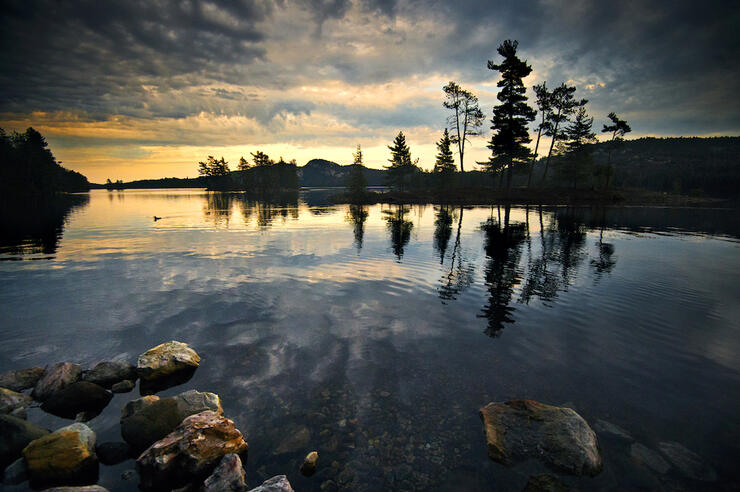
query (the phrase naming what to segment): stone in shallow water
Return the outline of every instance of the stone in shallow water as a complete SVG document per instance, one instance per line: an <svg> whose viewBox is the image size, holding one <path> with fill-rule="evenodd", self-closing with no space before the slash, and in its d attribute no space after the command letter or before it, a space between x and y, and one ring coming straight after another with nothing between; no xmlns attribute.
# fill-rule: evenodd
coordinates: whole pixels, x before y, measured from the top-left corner
<svg viewBox="0 0 740 492"><path fill-rule="evenodd" d="M84 413L87 420L97 415L106 407L113 397L112 393L104 389L103 387L93 383L84 381L78 381L67 386L49 396L44 402L41 407L45 412L64 418L73 418L80 413Z"/></svg>
<svg viewBox="0 0 740 492"><path fill-rule="evenodd" d="M616 425L606 421L600 419L595 422L594 427L595 431L600 434L604 434L619 438L628 441L634 441L633 437L627 431L620 427Z"/></svg>
<svg viewBox="0 0 740 492"><path fill-rule="evenodd" d="M204 482L202 489L203 492L211 492L246 491L247 489L245 472L240 457L236 454L228 454L222 458L219 464L214 471Z"/></svg>
<svg viewBox="0 0 740 492"><path fill-rule="evenodd" d="M231 454L241 454L246 452L249 447L232 421L213 411L205 411L198 414L189 416L171 433L164 438L156 442L143 452L137 460L137 470L141 478L141 485L143 489L159 490L163 487L176 488L191 482L204 480L214 469L224 455Z"/></svg>
<svg viewBox="0 0 740 492"><path fill-rule="evenodd" d="M74 363L64 362L60 362L46 367L42 376L37 382L31 395L35 399L42 402L54 393L79 380L82 371L80 365Z"/></svg>
<svg viewBox="0 0 740 492"><path fill-rule="evenodd" d="M111 389L113 393L126 393L131 391L135 388L135 384L136 384L134 380L124 380L119 382L112 385Z"/></svg>
<svg viewBox="0 0 740 492"><path fill-rule="evenodd" d="M715 471L702 460L699 456L682 445L675 442L662 442L657 446L660 450L679 471L685 476L692 479L702 481L712 482L717 480L717 475Z"/></svg>
<svg viewBox="0 0 740 492"><path fill-rule="evenodd" d="M137 380L137 368L133 365L127 362L105 361L97 364L91 369L83 372L81 376L82 380L97 384L105 388L110 388L115 384L124 380Z"/></svg>
<svg viewBox="0 0 740 492"><path fill-rule="evenodd" d="M98 485L90 485L86 486L78 486L56 487L46 489L42 492L109 492L108 489Z"/></svg>
<svg viewBox="0 0 740 492"><path fill-rule="evenodd" d="M26 463L23 458L19 458L5 469L2 482L7 485L18 485L28 480L28 475Z"/></svg>
<svg viewBox="0 0 740 492"><path fill-rule="evenodd" d="M27 407L33 403L33 399L28 396L6 388L0 387L0 414L7 414Z"/></svg>
<svg viewBox="0 0 740 492"><path fill-rule="evenodd" d="M7 415L0 415L0 456L0 468L4 468L8 465L22 456L22 451L30 442L43 436L49 434L49 431L36 426L21 419Z"/></svg>
<svg viewBox="0 0 740 492"><path fill-rule="evenodd" d="M96 446L96 454L100 462L105 465L115 465L132 458L133 450L127 443L121 442L104 442L106 443L101 443Z"/></svg>
<svg viewBox="0 0 740 492"><path fill-rule="evenodd" d="M489 457L493 460L508 465L531 458L536 458L559 470L576 475L585 475L594 476L601 472L603 466L601 453L596 435L583 418L570 408L556 407L530 400L517 400L498 403L492 402L480 410L480 415L483 421Z"/></svg>
<svg viewBox="0 0 740 492"><path fill-rule="evenodd" d="M304 426L297 426L299 427L292 428L285 438L280 443L273 454L277 455L282 454L296 452L306 448L310 441L310 430Z"/></svg>
<svg viewBox="0 0 740 492"><path fill-rule="evenodd" d="M670 464L667 462L656 452L639 443L633 443L630 448L630 454L633 461L640 465L645 466L655 472L661 474L667 473L670 468Z"/></svg>
<svg viewBox="0 0 740 492"><path fill-rule="evenodd" d="M29 388L33 388L44 373L44 369L39 367L34 367L32 368L10 371L0 374L0 387L19 392Z"/></svg>
<svg viewBox="0 0 740 492"><path fill-rule="evenodd" d="M316 472L317 462L319 457L317 451L312 451L305 457L303 462L300 468L301 473L305 476L312 476Z"/></svg>
<svg viewBox="0 0 740 492"><path fill-rule="evenodd" d="M555 476L548 474L541 474L539 475L531 476L528 481L523 492L568 492L569 488Z"/></svg>
<svg viewBox="0 0 740 492"><path fill-rule="evenodd" d="M151 381L165 376L169 376L182 371L192 370L198 367L200 361L200 357L194 350L184 343L176 341L171 341L159 345L145 352L138 357L137 366L137 371L140 378L144 381Z"/></svg>
<svg viewBox="0 0 740 492"><path fill-rule="evenodd" d="M279 475L269 479L264 482L259 486L250 490L249 492L294 492L292 487L285 475Z"/></svg>
<svg viewBox="0 0 740 492"><path fill-rule="evenodd" d="M86 424L74 423L33 441L22 452L28 467L28 472L31 483L34 488L44 485L85 485L97 482L98 462L95 452L95 434Z"/></svg>
<svg viewBox="0 0 740 492"><path fill-rule="evenodd" d="M191 390L172 397L162 398L155 396L146 396L130 402L122 409L121 420L121 433L124 440L137 450L142 450L161 439L174 430L187 417L208 410L223 414L220 399L217 394Z"/></svg>

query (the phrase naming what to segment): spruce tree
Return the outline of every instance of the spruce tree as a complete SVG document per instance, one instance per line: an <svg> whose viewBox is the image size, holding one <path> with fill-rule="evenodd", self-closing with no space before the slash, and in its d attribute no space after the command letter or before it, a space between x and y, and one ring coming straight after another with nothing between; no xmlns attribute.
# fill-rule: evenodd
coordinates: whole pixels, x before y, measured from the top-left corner
<svg viewBox="0 0 740 492"><path fill-rule="evenodd" d="M545 131L546 135L551 137L551 142L541 183L545 182L547 175L552 154L557 142L567 137L567 133L563 128L568 121L569 117L589 101L585 99L577 100L573 97L577 88L563 84L553 90L550 98L551 110L547 118L549 124Z"/></svg>
<svg viewBox="0 0 740 492"><path fill-rule="evenodd" d="M394 140L393 145L387 147L391 152L391 159L389 159L390 165L385 167L388 171L388 184L396 188L405 189L408 176L416 169L411 159L410 150L407 144L403 132L399 130L399 133Z"/></svg>
<svg viewBox="0 0 740 492"><path fill-rule="evenodd" d="M359 143L356 151L353 155L354 160L349 173L347 184L348 190L354 202L360 200L364 197L366 190L367 182L364 171L363 158L362 151Z"/></svg>
<svg viewBox="0 0 740 492"><path fill-rule="evenodd" d="M578 110L574 120L565 130L566 139L563 143L564 156L560 167L560 171L565 177L573 182L573 187L576 188L579 181L587 176L593 165L593 145L596 141L595 134L592 130L593 118L588 116L584 107L582 105Z"/></svg>
<svg viewBox="0 0 740 492"><path fill-rule="evenodd" d="M497 51L504 59L501 64L496 64L492 61L488 60L488 68L500 72L501 79L496 85L501 88L496 98L502 103L494 107L491 128L494 132L487 147L493 152L487 164L489 171L502 171L507 168L507 189L510 188L514 166L528 161L531 151L525 146L531 141L528 130L528 123L534 120L536 112L527 103L526 91L522 79L530 74L533 69L526 62L519 59L516 54L518 41L507 40L499 46Z"/></svg>
<svg viewBox="0 0 740 492"><path fill-rule="evenodd" d="M451 187L454 177L455 169L454 157L450 147L452 142L447 129L445 129L442 136L437 144L438 153L436 157L434 168L434 175L437 185L440 189Z"/></svg>

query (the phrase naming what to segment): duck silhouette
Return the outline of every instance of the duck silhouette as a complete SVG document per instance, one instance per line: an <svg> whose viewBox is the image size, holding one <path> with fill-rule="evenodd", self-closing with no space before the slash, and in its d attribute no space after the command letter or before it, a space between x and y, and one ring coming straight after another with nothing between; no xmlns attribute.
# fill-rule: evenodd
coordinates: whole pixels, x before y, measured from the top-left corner
<svg viewBox="0 0 740 492"><path fill-rule="evenodd" d="M154 217L153 215L153 220L156 221L163 219L161 218L163 217L159 217L155 215Z"/></svg>

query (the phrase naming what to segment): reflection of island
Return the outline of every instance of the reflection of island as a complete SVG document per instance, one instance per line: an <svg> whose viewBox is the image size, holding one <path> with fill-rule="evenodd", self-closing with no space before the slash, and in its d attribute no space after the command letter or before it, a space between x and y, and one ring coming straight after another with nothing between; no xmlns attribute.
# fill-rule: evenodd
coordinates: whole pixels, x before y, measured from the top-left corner
<svg viewBox="0 0 740 492"><path fill-rule="evenodd" d="M368 215L368 210L366 206L353 204L349 206L347 214L347 221L353 224L354 239L358 254L362 248L364 236L364 225Z"/></svg>
<svg viewBox="0 0 740 492"><path fill-rule="evenodd" d="M51 255L55 253L63 233L66 220L74 209L87 205L89 201L89 195L60 194L62 195L11 198L7 196L0 198L0 254L24 255L39 254Z"/></svg>
<svg viewBox="0 0 740 492"><path fill-rule="evenodd" d="M231 193L215 192L210 192L205 195L205 202L203 210L204 215L207 221L211 221L216 226L228 226L231 214L232 205L235 199L235 194Z"/></svg>
<svg viewBox="0 0 740 492"><path fill-rule="evenodd" d="M456 236L449 262L449 272L446 268L440 280L439 297L443 301L456 299L458 294L468 288L473 283L474 266L468 262L464 260L461 247L461 233L463 217L463 208L459 207ZM452 226L455 216L454 212L450 212L449 207L443 206L438 210L435 222L434 245L440 256L440 264L444 265L445 256L452 233Z"/></svg>
<svg viewBox="0 0 740 492"><path fill-rule="evenodd" d="M392 205L390 210L384 210L385 218L391 238L392 249L399 262L404 254L404 247L409 243L411 232L413 228L413 223L405 218L411 209L405 205Z"/></svg>
<svg viewBox="0 0 740 492"><path fill-rule="evenodd" d="M276 218L280 218L284 221L288 218L295 219L299 219L298 199L299 195L297 191L293 192L288 191L286 192L277 192L269 194L265 193L256 198L250 195L244 194L237 195L244 220L245 223L249 223L253 215L256 217L256 225L262 229L266 229L272 226L273 222Z"/></svg>

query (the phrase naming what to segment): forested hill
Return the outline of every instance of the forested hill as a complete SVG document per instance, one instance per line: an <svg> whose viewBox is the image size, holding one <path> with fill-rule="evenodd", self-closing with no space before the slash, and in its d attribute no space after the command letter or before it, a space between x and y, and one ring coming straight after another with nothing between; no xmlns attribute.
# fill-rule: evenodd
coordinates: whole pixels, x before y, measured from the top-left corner
<svg viewBox="0 0 740 492"><path fill-rule="evenodd" d="M348 165L342 166L334 162L322 159L312 159L304 166L298 168L298 173L300 185L304 187L331 187L344 186L346 183L353 165ZM385 179L386 171L380 169L364 168L364 173L369 186L381 186L385 184Z"/></svg>

